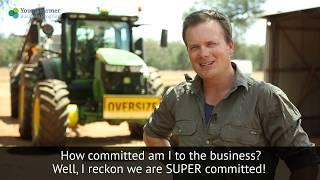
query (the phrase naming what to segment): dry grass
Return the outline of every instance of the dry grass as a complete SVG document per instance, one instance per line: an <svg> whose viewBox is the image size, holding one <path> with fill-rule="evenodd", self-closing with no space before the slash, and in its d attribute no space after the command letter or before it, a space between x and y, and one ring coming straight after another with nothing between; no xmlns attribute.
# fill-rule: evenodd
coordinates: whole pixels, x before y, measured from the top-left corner
<svg viewBox="0 0 320 180"><path fill-rule="evenodd" d="M9 79L9 69L8 68L0 67L0 81Z"/></svg>

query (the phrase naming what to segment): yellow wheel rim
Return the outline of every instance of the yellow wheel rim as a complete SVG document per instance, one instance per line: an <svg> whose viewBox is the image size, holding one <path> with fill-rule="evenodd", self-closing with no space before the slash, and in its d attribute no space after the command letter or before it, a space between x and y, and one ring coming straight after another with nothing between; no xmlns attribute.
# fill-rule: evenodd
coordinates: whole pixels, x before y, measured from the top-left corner
<svg viewBox="0 0 320 180"><path fill-rule="evenodd" d="M36 96L35 100L34 98L33 113L33 117L32 121L33 127L33 134L35 137L38 136L40 123L40 101L38 96Z"/></svg>
<svg viewBox="0 0 320 180"><path fill-rule="evenodd" d="M67 106L68 116L68 127L71 128L75 128L77 125L79 120L78 109L77 105L75 104L70 104Z"/></svg>
<svg viewBox="0 0 320 180"><path fill-rule="evenodd" d="M19 92L19 115L18 113L19 122L21 123L23 119L24 113L24 101L25 93L25 89L24 85L20 85Z"/></svg>

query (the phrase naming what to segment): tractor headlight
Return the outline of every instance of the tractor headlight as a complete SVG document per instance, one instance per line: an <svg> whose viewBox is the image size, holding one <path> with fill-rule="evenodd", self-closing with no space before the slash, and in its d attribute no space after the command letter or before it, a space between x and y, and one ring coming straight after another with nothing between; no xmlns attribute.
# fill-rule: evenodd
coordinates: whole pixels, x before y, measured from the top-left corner
<svg viewBox="0 0 320 180"><path fill-rule="evenodd" d="M130 71L133 72L140 72L142 68L142 66L130 66Z"/></svg>
<svg viewBox="0 0 320 180"><path fill-rule="evenodd" d="M123 84L127 85L130 84L131 84L131 78L129 77L124 77L123 80Z"/></svg>
<svg viewBox="0 0 320 180"><path fill-rule="evenodd" d="M106 64L105 66L105 70L108 72L125 72L123 71L128 72L141 72L142 66L128 66L116 65L112 65Z"/></svg>
<svg viewBox="0 0 320 180"><path fill-rule="evenodd" d="M123 71L125 67L125 66L112 65L108 65L108 63L105 67L105 70L108 72L123 72Z"/></svg>

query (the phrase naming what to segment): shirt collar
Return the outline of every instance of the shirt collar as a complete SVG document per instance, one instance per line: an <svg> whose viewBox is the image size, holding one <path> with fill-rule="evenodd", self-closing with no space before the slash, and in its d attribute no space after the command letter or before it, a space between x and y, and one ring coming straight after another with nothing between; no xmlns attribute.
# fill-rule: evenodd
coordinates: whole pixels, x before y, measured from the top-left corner
<svg viewBox="0 0 320 180"><path fill-rule="evenodd" d="M243 74L236 64L233 62L231 62L233 68L235 72L234 77L235 75L235 81L233 83L231 90L234 90L241 86L245 87L246 90L248 90L249 86L248 84L250 83L249 80L251 80L247 76ZM195 94L199 94L202 89L202 80L200 76L196 75L193 81L192 82L191 89Z"/></svg>
<svg viewBox="0 0 320 180"><path fill-rule="evenodd" d="M232 66L235 71L235 80L233 84L233 88L238 88L236 87L242 86L246 88L247 91L249 87L248 85L250 80L250 78L248 76L244 75L238 67L234 62L231 62Z"/></svg>

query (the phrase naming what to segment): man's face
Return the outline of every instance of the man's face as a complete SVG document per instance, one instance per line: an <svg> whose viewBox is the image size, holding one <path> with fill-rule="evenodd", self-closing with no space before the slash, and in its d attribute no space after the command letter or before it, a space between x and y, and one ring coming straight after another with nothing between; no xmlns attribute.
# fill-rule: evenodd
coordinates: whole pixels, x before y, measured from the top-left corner
<svg viewBox="0 0 320 180"><path fill-rule="evenodd" d="M204 22L197 25L187 28L185 36L186 38L187 48L189 56L192 66L195 71L202 79L206 79L219 76L225 72L230 65L230 58L233 52L234 46L233 42L226 43L225 36L222 26L216 21L212 20L210 21Z"/></svg>

